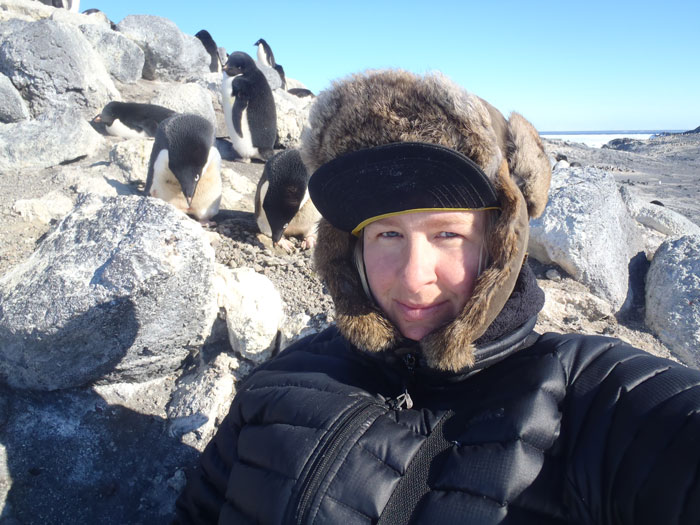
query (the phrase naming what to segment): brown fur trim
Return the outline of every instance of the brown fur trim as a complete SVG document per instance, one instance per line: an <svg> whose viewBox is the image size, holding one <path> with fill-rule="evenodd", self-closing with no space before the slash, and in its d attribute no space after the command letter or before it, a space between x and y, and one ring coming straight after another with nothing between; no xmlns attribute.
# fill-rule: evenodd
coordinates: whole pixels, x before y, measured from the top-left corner
<svg viewBox="0 0 700 525"><path fill-rule="evenodd" d="M473 342L482 335L501 310L512 292L525 255L528 236L528 214L541 213L545 205L551 173L549 163L534 127L518 114L513 114L507 122L495 108L438 74L422 77L400 70L360 73L335 83L315 100L302 140L301 156L311 173L327 162L349 152L395 142L416 141L443 145L463 153L478 164L494 184L501 203L502 210L487 244L492 262L477 280L473 294L458 318L423 338L421 346L429 366L442 370L458 371L474 364ZM319 227L314 259L317 271L326 284L335 303L337 324L341 332L352 344L367 351L381 351L389 349L400 341L401 335L396 328L365 294L353 260L354 236L338 230L322 218Z"/></svg>
<svg viewBox="0 0 700 525"><path fill-rule="evenodd" d="M508 152L509 167L519 186L526 200L530 217L539 217L543 212L546 206L551 178L551 166L538 133L531 123L517 113L511 113L508 122L509 135Z"/></svg>

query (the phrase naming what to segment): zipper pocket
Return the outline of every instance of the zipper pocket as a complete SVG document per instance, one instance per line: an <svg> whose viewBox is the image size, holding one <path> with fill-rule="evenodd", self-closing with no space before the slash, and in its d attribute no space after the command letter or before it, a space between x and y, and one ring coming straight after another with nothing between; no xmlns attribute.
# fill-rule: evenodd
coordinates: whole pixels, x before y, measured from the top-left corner
<svg viewBox="0 0 700 525"><path fill-rule="evenodd" d="M295 522L300 525L306 522L311 503L320 486L325 479L331 467L337 458L338 453L351 435L356 431L360 424L367 420L369 414L385 411L384 407L375 403L362 403L347 412L340 420L335 423L333 428L329 431L330 437L319 452L302 485L295 515Z"/></svg>

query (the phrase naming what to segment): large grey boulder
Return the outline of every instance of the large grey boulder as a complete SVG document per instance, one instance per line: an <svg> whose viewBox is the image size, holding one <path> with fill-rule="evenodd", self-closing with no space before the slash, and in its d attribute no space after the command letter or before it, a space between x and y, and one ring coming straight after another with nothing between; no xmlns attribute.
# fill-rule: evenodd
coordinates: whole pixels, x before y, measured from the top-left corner
<svg viewBox="0 0 700 525"><path fill-rule="evenodd" d="M142 78L145 56L143 50L131 40L118 32L112 30L108 27L92 24L85 24L80 26L80 30L100 56L107 70L116 80L126 83L132 83Z"/></svg>
<svg viewBox="0 0 700 525"><path fill-rule="evenodd" d="M28 109L24 101L8 77L0 73L0 123L12 123L26 120L30 117Z"/></svg>
<svg viewBox="0 0 700 525"><path fill-rule="evenodd" d="M174 23L167 19L150 15L129 15L117 24L117 30L138 44L143 49L145 56L145 62L143 72L143 78L150 80L184 80L191 76L208 74L210 58L199 39L193 36L182 33Z"/></svg>
<svg viewBox="0 0 700 525"><path fill-rule="evenodd" d="M35 120L24 121L0 126L0 142L3 146L0 150L0 172L4 173L55 166L81 157L93 155L104 142L104 138L92 128L88 122L76 111L67 111L58 113L48 113Z"/></svg>
<svg viewBox="0 0 700 525"><path fill-rule="evenodd" d="M180 113L193 113L202 116L215 125L217 120L212 101L212 95L207 89L196 83L170 83L159 88L150 101L150 103L166 107Z"/></svg>
<svg viewBox="0 0 700 525"><path fill-rule="evenodd" d="M150 380L174 373L188 355L192 345L201 344L209 334L218 310L213 284L214 251L204 236L201 226L165 202L152 198L129 196L109 198L104 201L96 197L83 196L74 209L42 242L32 256L0 279L0 381L16 388L47 390L78 387L95 382L136 382Z"/></svg>
<svg viewBox="0 0 700 525"><path fill-rule="evenodd" d="M308 121L308 116L314 99L311 97L298 97L283 90L273 90L273 95L276 107L277 123L277 139L275 147L284 149L299 148L301 144L301 134L304 127Z"/></svg>
<svg viewBox="0 0 700 525"><path fill-rule="evenodd" d="M682 215L674 211L667 207L646 202L635 196L625 185L620 188L620 193L632 217L641 224L656 231L667 236L700 235L700 226L691 221Z"/></svg>
<svg viewBox="0 0 700 525"><path fill-rule="evenodd" d="M85 117L92 118L109 100L119 99L120 95L105 68L101 58L76 26L61 24L47 19L31 22L14 19L0 24L0 32L3 38L0 48L0 72L7 75L28 105L33 117L62 109L78 109Z"/></svg>
<svg viewBox="0 0 700 525"><path fill-rule="evenodd" d="M689 235L667 240L659 247L652 260L646 279L646 299L645 322L682 362L690 366L700 367L700 235Z"/></svg>
<svg viewBox="0 0 700 525"><path fill-rule="evenodd" d="M643 250L643 244L634 222L628 213L619 193L613 176L605 171L588 167L559 169L553 172L547 208L541 217L531 222L529 252L532 257L546 264L557 264L578 281L589 287L593 294L609 302L616 312L628 306L629 280L629 265L633 256Z"/></svg>

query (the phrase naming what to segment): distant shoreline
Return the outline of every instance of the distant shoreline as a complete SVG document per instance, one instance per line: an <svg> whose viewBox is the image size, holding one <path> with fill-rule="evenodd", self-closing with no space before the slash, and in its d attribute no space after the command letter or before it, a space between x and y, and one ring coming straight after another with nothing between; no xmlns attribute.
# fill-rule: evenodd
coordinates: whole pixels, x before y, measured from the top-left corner
<svg viewBox="0 0 700 525"><path fill-rule="evenodd" d="M539 132L540 136L545 139L554 140L558 139L563 141L581 143L591 147L599 148L611 141L615 139L626 138L641 140L646 140L657 135L668 134L683 133L685 130L620 130L614 131L610 130L602 131L565 131L555 132L551 131Z"/></svg>

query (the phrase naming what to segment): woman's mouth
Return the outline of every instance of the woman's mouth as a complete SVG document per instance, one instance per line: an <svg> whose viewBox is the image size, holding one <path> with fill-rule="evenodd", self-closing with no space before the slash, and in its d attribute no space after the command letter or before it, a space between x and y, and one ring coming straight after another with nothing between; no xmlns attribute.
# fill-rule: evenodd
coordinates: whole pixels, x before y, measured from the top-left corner
<svg viewBox="0 0 700 525"><path fill-rule="evenodd" d="M433 318L446 303L447 302L443 302L428 304L408 304L396 301L396 303L406 321L422 321L428 319Z"/></svg>

